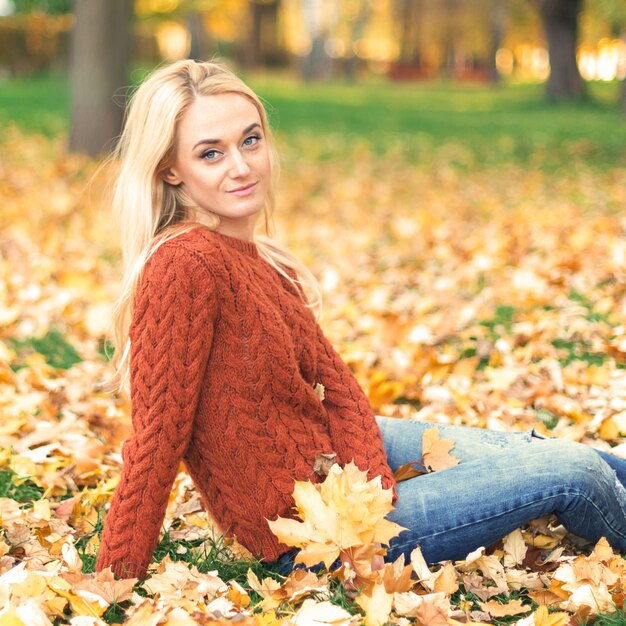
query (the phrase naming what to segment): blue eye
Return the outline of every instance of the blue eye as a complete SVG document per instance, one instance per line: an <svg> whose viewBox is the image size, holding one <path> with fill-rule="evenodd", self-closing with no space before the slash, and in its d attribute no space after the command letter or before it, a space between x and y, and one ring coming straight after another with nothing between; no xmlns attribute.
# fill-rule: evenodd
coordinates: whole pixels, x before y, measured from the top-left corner
<svg viewBox="0 0 626 626"><path fill-rule="evenodd" d="M262 138L258 135L251 135L244 140L243 144L247 146L252 146L256 144Z"/></svg>
<svg viewBox="0 0 626 626"><path fill-rule="evenodd" d="M219 153L218 151L214 149L209 149L211 150L207 150L201 154L201 158L209 160L214 160Z"/></svg>

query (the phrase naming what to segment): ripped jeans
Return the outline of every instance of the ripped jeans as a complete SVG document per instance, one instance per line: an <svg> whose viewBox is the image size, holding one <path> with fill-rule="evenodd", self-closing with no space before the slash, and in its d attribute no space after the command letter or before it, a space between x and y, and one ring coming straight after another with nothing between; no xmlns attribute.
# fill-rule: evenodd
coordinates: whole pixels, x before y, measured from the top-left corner
<svg viewBox="0 0 626 626"><path fill-rule="evenodd" d="M441 439L451 439L455 444L450 453L461 461L458 465L441 471L416 477L397 484L398 500L387 518L408 529L392 539L385 561L394 561L402 552L407 560L412 550L419 545L427 563L463 559L478 546L487 546L534 519L553 513L570 532L595 542L604 535L613 548L626 552L626 459L595 450L586 445L559 439L548 439L530 432L505 433L476 428L443 425L377 416L389 464L393 471L403 464L422 460L422 432L434 427L439 429ZM268 566L285 575L292 569L297 550L293 549Z"/></svg>
<svg viewBox="0 0 626 626"><path fill-rule="evenodd" d="M400 465L421 459L422 433L432 427L438 427L441 439L451 439L455 445L450 453L461 461L454 467L397 483L398 501L387 518L409 529L392 538L386 560L394 560L403 552L407 557L418 543L427 563L465 558L469 552L480 546L487 546L534 519L553 513L570 532L595 542L604 535L614 548L626 552L626 459L595 450L586 445L559 439L547 439L528 432L506 433L476 428L440 425L377 416L389 464L394 472Z"/></svg>

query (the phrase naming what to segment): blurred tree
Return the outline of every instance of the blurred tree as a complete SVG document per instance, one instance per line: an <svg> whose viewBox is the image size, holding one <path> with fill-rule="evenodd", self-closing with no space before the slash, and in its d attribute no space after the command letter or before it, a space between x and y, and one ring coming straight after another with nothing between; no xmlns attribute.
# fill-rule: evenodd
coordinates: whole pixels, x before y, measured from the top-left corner
<svg viewBox="0 0 626 626"><path fill-rule="evenodd" d="M543 20L548 47L550 66L550 73L547 84L547 95L550 100L569 100L582 98L585 94L584 85L577 66L576 54L578 39L578 25L580 13L582 9L582 0L534 0L537 4Z"/></svg>
<svg viewBox="0 0 626 626"><path fill-rule="evenodd" d="M203 16L201 12L197 10L190 10L185 17L185 24L190 34L190 48L188 58L199 60L205 60L209 58L211 45L209 34L205 28L204 23Z"/></svg>
<svg viewBox="0 0 626 626"><path fill-rule="evenodd" d="M109 148L112 141L120 133L123 117L123 107L114 101L114 95L124 85L130 45L130 25L132 14L132 0L76 0L75 7L76 22L72 36L70 67L71 97L71 117L69 147L71 151L82 152L95 156Z"/></svg>
<svg viewBox="0 0 626 626"><path fill-rule="evenodd" d="M371 11L370 0L359 0L352 2L353 8L353 12L349 19L350 27L349 33L350 35L349 39L350 43L356 42L363 38L366 28L371 16ZM347 80L351 81L355 79L358 61L358 58L354 50L354 46L350 46L347 52L344 67L344 75Z"/></svg>
<svg viewBox="0 0 626 626"><path fill-rule="evenodd" d="M220 13L224 13L226 0L134 0L135 15L148 32L154 33L158 30L158 26L166 22L174 21L185 27L189 35L189 48L187 56L192 59L203 60L209 59L214 49L214 43L213 38L207 27L210 20Z"/></svg>
<svg viewBox="0 0 626 626"><path fill-rule="evenodd" d="M421 63L421 27L423 20L423 0L395 0L396 21L400 27L400 33L399 42L400 48L398 61L402 65L408 65L419 66Z"/></svg>
<svg viewBox="0 0 626 626"><path fill-rule="evenodd" d="M303 79L307 81L312 80L328 78L332 70L332 61L326 49L326 45L331 33L335 30L339 17L339 3L326 0L301 0L301 8L304 28L308 35L311 42L309 53L304 57L301 70Z"/></svg>
<svg viewBox="0 0 626 626"><path fill-rule="evenodd" d="M447 78L452 78L454 75L458 51L458 41L459 39L457 30L458 20L459 0L444 0L443 5L447 17L445 26L443 32L443 43L444 73Z"/></svg>
<svg viewBox="0 0 626 626"><path fill-rule="evenodd" d="M490 41L490 52L488 60L489 78L491 83L497 83L500 79L500 75L497 67L496 60L498 50L502 47L507 13L507 0L491 0L490 21L490 30L491 34Z"/></svg>
<svg viewBox="0 0 626 626"><path fill-rule="evenodd" d="M243 43L243 63L248 68L253 68L258 66L279 65L285 60L280 40L279 15L281 0L249 0L249 32Z"/></svg>

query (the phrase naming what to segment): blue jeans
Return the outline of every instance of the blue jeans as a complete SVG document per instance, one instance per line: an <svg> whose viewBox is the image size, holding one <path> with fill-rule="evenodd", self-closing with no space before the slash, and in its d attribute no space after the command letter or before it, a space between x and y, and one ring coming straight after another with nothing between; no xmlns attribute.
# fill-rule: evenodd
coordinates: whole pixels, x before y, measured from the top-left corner
<svg viewBox="0 0 626 626"><path fill-rule="evenodd" d="M403 553L407 556L418 543L428 563L449 559L463 559L474 548L489 545L531 520L553 513L570 532L595 542L604 535L613 547L626 552L626 460L596 451L585 445L557 439L536 438L532 433L504 433L474 428L437 425L407 420L378 417L390 466L394 470L402 464L421 459L421 438L423 431L436 426L442 439L451 439L456 445L450 453L461 461L457 466L399 483L397 507L388 515L389 519L409 529L391 540L387 559L393 560Z"/></svg>
<svg viewBox="0 0 626 626"><path fill-rule="evenodd" d="M465 558L469 552L480 546L487 546L534 519L553 513L570 532L595 542L604 535L614 548L626 552L626 459L594 450L588 446L559 439L546 439L529 432L504 433L477 428L450 426L377 416L389 464L394 472L400 465L421 460L422 433L429 428L438 427L442 439L451 439L455 445L450 453L461 461L457 466L401 482L397 484L398 500L388 518L408 529L391 540L386 560L394 560L401 554L407 556L419 544L427 563ZM290 572L296 549L278 558L276 571Z"/></svg>

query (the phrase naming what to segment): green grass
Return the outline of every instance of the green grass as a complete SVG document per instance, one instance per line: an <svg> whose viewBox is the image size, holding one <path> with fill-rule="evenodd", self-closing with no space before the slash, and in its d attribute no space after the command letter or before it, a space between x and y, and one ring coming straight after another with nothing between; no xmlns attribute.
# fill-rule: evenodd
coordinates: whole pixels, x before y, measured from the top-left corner
<svg viewBox="0 0 626 626"><path fill-rule="evenodd" d="M288 135L299 129L315 132L362 136L383 152L391 139L406 139L406 157L426 158L443 143L456 143L470 152L465 157L468 165L488 160L496 164L502 159L527 161L544 169L556 168L571 158L583 158L601 166L626 165L626 118L620 116L616 104L618 96L617 85L590 84L591 99L584 103L551 105L543 99L543 85L531 84L491 87L483 85L458 85L436 82L397 84L381 81L353 85L335 84L304 86L291 80L271 78L252 78L251 85L274 107L271 116L278 131Z"/></svg>
<svg viewBox="0 0 626 626"><path fill-rule="evenodd" d="M330 134L348 141L363 140L383 155L391 144L400 145L407 159L414 161L428 159L443 143L459 148L450 158L458 165L469 167L481 163L497 165L503 160L519 160L545 170L556 170L577 159L603 167L626 166L626 120L618 111L617 103L619 85L595 83L589 85L590 97L588 101L575 104L550 104L543 99L543 84L512 84L496 87L474 84L457 85L443 82L393 83L383 78L374 78L351 84L340 82L304 84L290 76L275 74L244 76L269 106L272 123L279 134L288 139L301 131L314 135ZM64 74L6 81L0 85L0 126L12 122L25 129L52 135L67 131L69 112L68 80ZM134 71L133 80L140 80L144 72Z"/></svg>
<svg viewBox="0 0 626 626"><path fill-rule="evenodd" d="M60 330L52 328L44 335L40 337L30 337L24 340L19 340L12 338L7 339L9 344L18 354L20 358L32 352L36 352L42 354L49 365L58 369L68 369L77 363L82 361L82 359L75 349L67 340ZM18 369L26 365L19 362L13 369Z"/></svg>
<svg viewBox="0 0 626 626"><path fill-rule="evenodd" d="M268 576L283 578L274 573L258 560L250 558L238 558L233 552L223 536L217 535L205 540L176 541L172 539L168 531L166 531L156 547L154 554L154 560L159 563L167 554L174 561L181 561L197 567L200 572L205 573L212 571L217 571L219 577L225 581L234 580L244 587L248 587L247 578L247 572L251 568L260 580Z"/></svg>
<svg viewBox="0 0 626 626"><path fill-rule="evenodd" d="M615 612L603 614L599 614L589 621L588 624L592 624L594 626L626 626L626 609L622 608L615 611Z"/></svg>
<svg viewBox="0 0 626 626"><path fill-rule="evenodd" d="M0 80L0 126L13 123L26 130L50 136L67 131L69 113L69 98L67 78L63 75L47 75L7 80Z"/></svg>
<svg viewBox="0 0 626 626"><path fill-rule="evenodd" d="M9 469L2 469L0 472L0 497L5 498L9 498L21 503L28 505L32 504L32 502L40 499L44 490L26 477L20 477L13 471Z"/></svg>

